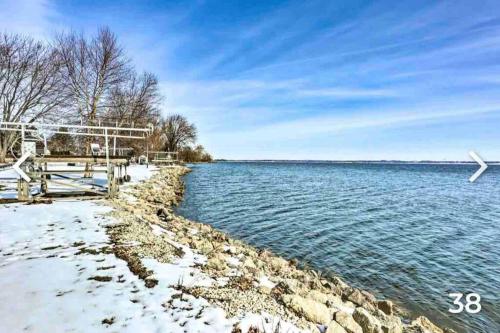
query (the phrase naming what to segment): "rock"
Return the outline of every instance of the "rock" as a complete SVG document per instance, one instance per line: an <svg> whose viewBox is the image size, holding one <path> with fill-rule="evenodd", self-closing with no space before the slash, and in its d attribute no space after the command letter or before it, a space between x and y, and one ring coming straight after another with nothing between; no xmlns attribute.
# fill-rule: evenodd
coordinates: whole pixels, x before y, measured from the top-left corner
<svg viewBox="0 0 500 333"><path fill-rule="evenodd" d="M377 301L374 295L368 292L363 290L364 291L361 291L362 294L368 302L375 304L376 304Z"/></svg>
<svg viewBox="0 0 500 333"><path fill-rule="evenodd" d="M327 295L317 290L312 290L308 293L307 298L308 298L321 303L325 304L327 303L329 298L328 297Z"/></svg>
<svg viewBox="0 0 500 333"><path fill-rule="evenodd" d="M236 247L232 246L227 246L226 248L225 246L224 252L230 254L234 255L237 254L237 250Z"/></svg>
<svg viewBox="0 0 500 333"><path fill-rule="evenodd" d="M201 231L205 233L209 233L212 229L210 225L205 224L201 224L200 227L200 231Z"/></svg>
<svg viewBox="0 0 500 333"><path fill-rule="evenodd" d="M296 294L296 292L294 292L294 285L287 283L287 281L286 280L282 280L275 284L275 285L272 289L272 293L276 295L277 296L287 294Z"/></svg>
<svg viewBox="0 0 500 333"><path fill-rule="evenodd" d="M336 311L342 311L351 314L354 312L355 306L352 302L343 302L341 298L339 296L333 295L329 295L327 300L326 305Z"/></svg>
<svg viewBox="0 0 500 333"><path fill-rule="evenodd" d="M424 316L420 316L412 322L412 326L415 326L423 328L426 331L433 333L444 333L443 330L438 327L432 323L429 319Z"/></svg>
<svg viewBox="0 0 500 333"><path fill-rule="evenodd" d="M257 267L261 269L264 267L265 267L265 263L261 260L260 259L256 259L254 262Z"/></svg>
<svg viewBox="0 0 500 333"><path fill-rule="evenodd" d="M220 271L224 271L227 269L227 265L225 261L218 257L213 257L208 260L206 266L210 269Z"/></svg>
<svg viewBox="0 0 500 333"><path fill-rule="evenodd" d="M386 300L382 300L377 303L378 308L383 312L388 315L392 315L393 313L393 303L390 301Z"/></svg>
<svg viewBox="0 0 500 333"><path fill-rule="evenodd" d="M183 244L186 245L190 243L190 239L186 237L182 237L178 239L178 242Z"/></svg>
<svg viewBox="0 0 500 333"><path fill-rule="evenodd" d="M345 329L339 324L335 321L331 321L329 324L325 333L347 333Z"/></svg>
<svg viewBox="0 0 500 333"><path fill-rule="evenodd" d="M267 295L271 294L272 289L268 287L264 286L259 286L258 288L258 292L262 294Z"/></svg>
<svg viewBox="0 0 500 333"><path fill-rule="evenodd" d="M338 277L333 277L332 280L333 283L341 289L341 291L348 290L350 288L343 280Z"/></svg>
<svg viewBox="0 0 500 333"><path fill-rule="evenodd" d="M324 325L328 325L331 321L330 310L323 304L310 299L304 298L300 296L296 295L283 295L282 300L284 304L298 314L304 316L308 320L320 324Z"/></svg>
<svg viewBox="0 0 500 333"><path fill-rule="evenodd" d="M342 311L340 311L335 313L335 321L339 323L348 333L363 333L362 327L359 325L349 313Z"/></svg>
<svg viewBox="0 0 500 333"><path fill-rule="evenodd" d="M167 219L169 215L168 211L164 208L159 208L157 211L156 215L161 218L167 220Z"/></svg>
<svg viewBox="0 0 500 333"><path fill-rule="evenodd" d="M258 255L257 252L251 249L246 249L246 253L245 254L249 257L255 259L259 256Z"/></svg>
<svg viewBox="0 0 500 333"><path fill-rule="evenodd" d="M210 253L214 250L213 245L209 242L205 240L198 240L200 241L195 241L193 242L193 246L201 253L205 255L209 254Z"/></svg>
<svg viewBox="0 0 500 333"><path fill-rule="evenodd" d="M258 257L264 260L270 258L272 254L271 253L270 251L263 249L265 250L259 250L258 256L260 256Z"/></svg>
<svg viewBox="0 0 500 333"><path fill-rule="evenodd" d="M247 257L243 262L243 267L249 268L256 269L257 267L252 259Z"/></svg>
<svg viewBox="0 0 500 333"><path fill-rule="evenodd" d="M354 320L362 327L363 333L383 333L379 320L373 316L365 309L361 307L359 307L354 310L353 316Z"/></svg>
<svg viewBox="0 0 500 333"><path fill-rule="evenodd" d="M281 270L287 267L288 266L288 262L284 259L279 257L272 257L271 259L270 257L269 263L272 268L277 271Z"/></svg>
<svg viewBox="0 0 500 333"><path fill-rule="evenodd" d="M403 327L402 322L400 318L395 316L390 316L387 320L382 323L382 331L385 333L402 333L403 331Z"/></svg>
<svg viewBox="0 0 500 333"><path fill-rule="evenodd" d="M324 326L322 325L318 325L307 322L306 327L309 332L313 332L316 333L321 332L319 333L324 332ZM278 331L277 333L279 333Z"/></svg>
<svg viewBox="0 0 500 333"><path fill-rule="evenodd" d="M347 298L347 299L360 306L362 306L367 302L364 295L357 289L355 289Z"/></svg>
<svg viewBox="0 0 500 333"><path fill-rule="evenodd" d="M402 333L403 329L403 327L402 322L400 317L392 315L388 315L379 309L377 309L375 315L380 322L381 324L382 331L385 333Z"/></svg>
<svg viewBox="0 0 500 333"><path fill-rule="evenodd" d="M298 294L301 289L300 283L298 280L292 279L283 279L282 282L286 288L287 292L287 293L294 294Z"/></svg>

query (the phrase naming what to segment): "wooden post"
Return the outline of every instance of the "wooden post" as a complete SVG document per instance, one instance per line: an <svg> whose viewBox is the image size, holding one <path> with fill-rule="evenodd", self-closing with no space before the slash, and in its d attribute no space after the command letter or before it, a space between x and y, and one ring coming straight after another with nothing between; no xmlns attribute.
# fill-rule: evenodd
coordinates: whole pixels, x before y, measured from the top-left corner
<svg viewBox="0 0 500 333"><path fill-rule="evenodd" d="M123 184L122 168L122 167L121 163L118 168L118 184L121 184L119 185Z"/></svg>
<svg viewBox="0 0 500 333"><path fill-rule="evenodd" d="M24 180L25 179L19 178L21 179L18 179L17 187L18 193L18 200L22 201L26 201L29 200L29 196L30 192L29 187L29 183Z"/></svg>
<svg viewBox="0 0 500 333"><path fill-rule="evenodd" d="M47 194L48 190L48 185L46 180L46 176L48 175L42 175L41 182L41 193L43 194Z"/></svg>
<svg viewBox="0 0 500 333"><path fill-rule="evenodd" d="M113 198L115 190L114 189L114 169L112 166L108 165L107 170L107 182L108 196Z"/></svg>
<svg viewBox="0 0 500 333"><path fill-rule="evenodd" d="M48 163L46 162L42 164L41 169L42 173L40 178L41 180L41 185L40 190L42 194L46 194L48 191L48 186L47 179L51 177L47 174L43 173L44 171L47 172L48 170Z"/></svg>

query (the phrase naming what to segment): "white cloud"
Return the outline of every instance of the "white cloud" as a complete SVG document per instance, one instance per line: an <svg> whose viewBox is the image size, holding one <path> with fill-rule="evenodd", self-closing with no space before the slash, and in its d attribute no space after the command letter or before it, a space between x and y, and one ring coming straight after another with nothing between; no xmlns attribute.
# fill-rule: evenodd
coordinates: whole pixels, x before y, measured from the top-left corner
<svg viewBox="0 0 500 333"><path fill-rule="evenodd" d="M333 97L341 99L360 98L378 98L396 96L398 95L395 92L387 89L373 89L351 88L336 87L336 88L313 89L307 90L303 90L299 91L299 95L305 96L318 97Z"/></svg>
<svg viewBox="0 0 500 333"><path fill-rule="evenodd" d="M49 38L54 31L55 33L57 26L57 13L49 0L0 0L0 31L10 33L19 33L27 35L37 38Z"/></svg>

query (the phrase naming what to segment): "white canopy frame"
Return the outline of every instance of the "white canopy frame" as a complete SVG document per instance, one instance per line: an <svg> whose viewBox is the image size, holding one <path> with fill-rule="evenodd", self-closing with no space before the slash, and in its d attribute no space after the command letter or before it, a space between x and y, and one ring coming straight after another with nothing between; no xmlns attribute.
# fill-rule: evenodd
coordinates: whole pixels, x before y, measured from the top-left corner
<svg viewBox="0 0 500 333"><path fill-rule="evenodd" d="M97 126L93 125L91 126L70 124L56 123L30 122L12 122L0 121L0 131L8 131L21 132L21 138L24 143L26 132L38 136L41 130L45 133L84 136L105 137L106 157L107 165L109 168L109 138L115 138L115 148L116 146L116 138L135 139L141 139L145 140L153 132L153 126L151 125L145 128L112 126Z"/></svg>

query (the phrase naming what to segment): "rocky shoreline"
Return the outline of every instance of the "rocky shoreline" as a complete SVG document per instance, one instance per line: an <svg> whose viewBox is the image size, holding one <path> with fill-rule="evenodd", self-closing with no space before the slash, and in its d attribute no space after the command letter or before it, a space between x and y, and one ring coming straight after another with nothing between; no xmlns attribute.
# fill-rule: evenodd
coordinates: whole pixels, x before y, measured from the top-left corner
<svg viewBox="0 0 500 333"><path fill-rule="evenodd" d="M182 198L184 187L181 177L189 172L188 167L163 167L159 172L146 181L123 190L118 198L110 201L115 209L111 213L119 222L108 227L107 231L112 243L112 250L117 257L126 261L131 271L144 281L146 287L155 288L158 282L155 278L155 272L147 268L142 261L146 258L153 258L162 263L172 263L194 252L202 258L192 266L208 283L185 283L179 280L175 287L181 300L186 295L207 300L211 304L224 310L228 318L238 318L250 313L257 314L266 313L280 320L272 324L272 332L289 332L292 327L299 331L338 333L452 333L452 329L441 329L424 316L411 320L389 300L378 300L370 293L350 286L336 276L326 276L313 270L299 269L296 261L288 261L265 250L260 250L232 238L208 225L191 221L173 213L173 208ZM236 320L232 332L264 332L256 326L245 327ZM173 307L175 302L173 298L165 301L164 307Z"/></svg>

